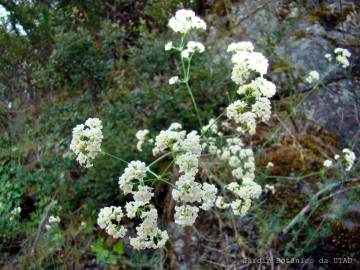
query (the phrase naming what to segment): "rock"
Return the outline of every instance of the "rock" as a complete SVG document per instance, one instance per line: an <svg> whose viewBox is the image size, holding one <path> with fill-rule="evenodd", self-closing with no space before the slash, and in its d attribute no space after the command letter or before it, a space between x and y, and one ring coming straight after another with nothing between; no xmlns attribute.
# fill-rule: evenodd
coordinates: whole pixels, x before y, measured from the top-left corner
<svg viewBox="0 0 360 270"><path fill-rule="evenodd" d="M333 82L326 85L326 88L323 87L309 96L302 109L307 118L323 126L330 131L339 133L345 144L353 145L356 146L360 138L360 133L359 128L360 124L359 113L359 104L360 82L355 80L344 79L342 80Z"/></svg>

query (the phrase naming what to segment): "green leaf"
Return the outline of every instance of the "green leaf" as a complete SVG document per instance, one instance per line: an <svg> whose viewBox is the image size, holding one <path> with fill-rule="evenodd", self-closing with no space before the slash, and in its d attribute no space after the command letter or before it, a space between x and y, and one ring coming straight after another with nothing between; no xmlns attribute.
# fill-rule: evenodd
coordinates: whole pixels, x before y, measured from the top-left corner
<svg viewBox="0 0 360 270"><path fill-rule="evenodd" d="M125 249L124 242L121 240L119 240L113 247L113 251L118 254L120 255L124 254Z"/></svg>
<svg viewBox="0 0 360 270"><path fill-rule="evenodd" d="M91 247L92 251L96 254L97 260L101 261L105 261L109 255L109 251L104 246L104 239L102 238L98 238Z"/></svg>
<svg viewBox="0 0 360 270"><path fill-rule="evenodd" d="M110 255L107 259L107 263L109 264L116 265L117 264L117 260L116 256L112 255Z"/></svg>

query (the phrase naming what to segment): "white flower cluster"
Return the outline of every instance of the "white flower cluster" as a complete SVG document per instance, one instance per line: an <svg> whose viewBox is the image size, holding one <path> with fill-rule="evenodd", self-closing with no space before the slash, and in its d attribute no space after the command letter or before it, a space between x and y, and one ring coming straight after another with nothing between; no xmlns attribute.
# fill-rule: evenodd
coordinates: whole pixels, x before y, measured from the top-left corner
<svg viewBox="0 0 360 270"><path fill-rule="evenodd" d="M180 80L178 76L174 76L169 79L169 84L172 85L177 83L181 81Z"/></svg>
<svg viewBox="0 0 360 270"><path fill-rule="evenodd" d="M148 170L145 163L138 161L133 161L128 164L128 166L120 177L119 182L120 188L125 194L132 193L134 200L126 203L125 208L125 213L123 213L121 207L106 207L101 210L99 214L98 221L99 226L103 229L106 229L106 232L116 238L123 237L125 236L127 230L124 226L120 225L121 218L126 215L128 218L132 219L138 216L142 219L142 223L136 227L137 235L130 238L130 244L136 249L158 248L163 247L168 239L167 231L160 230L157 226L158 215L157 210L149 203L154 195L152 187L144 184L144 179ZM117 222L115 225L113 221Z"/></svg>
<svg viewBox="0 0 360 270"><path fill-rule="evenodd" d="M323 165L325 168L329 168L332 167L333 163L332 160L327 159L327 161L326 159L323 163Z"/></svg>
<svg viewBox="0 0 360 270"><path fill-rule="evenodd" d="M347 148L344 148L342 151L342 160L341 158L342 163L345 167L345 171L350 171L352 168L355 162L356 158L356 156L354 152ZM329 168L333 166L333 161L330 159L328 159L323 162L323 166L327 168ZM337 154L334 156L334 160L336 161L340 160L341 156Z"/></svg>
<svg viewBox="0 0 360 270"><path fill-rule="evenodd" d="M353 166L355 162L356 156L354 152L347 148L346 148L342 150L344 157L345 169L346 171L350 171Z"/></svg>
<svg viewBox="0 0 360 270"><path fill-rule="evenodd" d="M268 67L269 66L268 61L263 54L258 52L254 52L254 47L251 42L240 42L236 43L229 44L227 51L233 54L232 58L232 62L234 65L232 73L232 79L236 84L241 85L245 83L249 78L252 72L258 73L262 76L267 73Z"/></svg>
<svg viewBox="0 0 360 270"><path fill-rule="evenodd" d="M351 53L346 49L340 48L336 48L334 51L334 52L336 55L336 61L341 64L343 68L345 68L349 66L350 64L349 60L347 59L351 57Z"/></svg>
<svg viewBox="0 0 360 270"><path fill-rule="evenodd" d="M164 47L165 51L169 51L174 48L172 41L170 41L166 43Z"/></svg>
<svg viewBox="0 0 360 270"><path fill-rule="evenodd" d="M319 73L315 70L312 70L312 72L311 70L306 78L306 81L311 84L316 82L319 81L320 77Z"/></svg>
<svg viewBox="0 0 360 270"><path fill-rule="evenodd" d="M227 51L234 54L232 57L232 61L234 65L232 73L232 79L236 84L241 85L237 92L243 99L235 101L227 107L226 112L228 119L235 121L235 123L240 124L252 135L256 133L256 119L259 118L260 120L265 122L269 120L271 115L271 103L269 99L275 95L276 91L276 86L271 82L262 77L266 74L268 67L268 61L260 52L254 52L254 47L251 42L239 42L230 44ZM261 76L256 78L247 84L243 84L254 74L258 74Z"/></svg>
<svg viewBox="0 0 360 270"><path fill-rule="evenodd" d="M342 48L335 48L334 51L335 55L335 59L340 65L341 63L342 68L347 68L350 64L349 59L351 56L351 54L349 50ZM330 63L333 59L333 57L330 53L326 53L324 56L326 60L328 60Z"/></svg>
<svg viewBox="0 0 360 270"><path fill-rule="evenodd" d="M20 214L22 209L20 208L22 207L15 207L10 213L10 218L8 219L13 220L14 218L15 217Z"/></svg>
<svg viewBox="0 0 360 270"><path fill-rule="evenodd" d="M216 124L216 120L213 118L211 118L208 123L207 125L203 126L201 131L204 133L207 132L211 131L214 134L216 134L220 136L224 135L220 132L219 131L218 125Z"/></svg>
<svg viewBox="0 0 360 270"><path fill-rule="evenodd" d="M274 164L272 162L268 162L266 166L267 169L270 169L274 167Z"/></svg>
<svg viewBox="0 0 360 270"><path fill-rule="evenodd" d="M235 215L245 215L250 208L252 200L258 198L261 194L262 191L261 186L254 181L255 177L255 160L253 152L251 148L244 148L244 145L240 138L230 138L226 140L226 145L220 150L218 150L218 155L220 159L226 161L232 169L232 175L237 181L232 182L227 185L227 189L236 197L231 203L226 203L225 198L220 196L216 202L217 207L224 209L230 207ZM237 182L238 180L242 180L242 184L240 186Z"/></svg>
<svg viewBox="0 0 360 270"><path fill-rule="evenodd" d="M55 216L57 217L51 215L48 220L48 222L45 226L45 227L47 230L51 229L53 225L59 224L61 220L59 216Z"/></svg>
<svg viewBox="0 0 360 270"><path fill-rule="evenodd" d="M325 59L329 61L330 63L332 60L332 55L329 53L328 53L324 55Z"/></svg>
<svg viewBox="0 0 360 270"><path fill-rule="evenodd" d="M178 32L182 34L185 34L192 30L206 30L206 24L202 19L195 15L195 13L191 10L182 9L177 11L174 17L170 18L168 25L174 32Z"/></svg>
<svg viewBox="0 0 360 270"><path fill-rule="evenodd" d="M182 131L182 125L178 123L174 123L170 125L170 127L166 130L162 130L159 134L155 139L155 146L152 151L154 156L159 154L159 153L164 151L168 149L172 149L174 145L178 144L179 141L183 140L183 139L186 135L186 131Z"/></svg>
<svg viewBox="0 0 360 270"><path fill-rule="evenodd" d="M193 41L188 41L186 46L184 42L186 34L192 30L206 30L206 23L200 18L196 16L192 10L181 9L177 11L175 15L169 21L168 26L175 32L182 34L181 44L175 47L172 41L167 42L165 45L165 51L169 51L173 49L179 52L182 59L188 60L188 64L190 64L190 60L194 53L203 53L205 50L205 46L201 42ZM183 74L185 78L180 79L178 76L174 76L169 79L169 84L172 85L189 79Z"/></svg>
<svg viewBox="0 0 360 270"><path fill-rule="evenodd" d="M136 135L135 135L137 139L138 140L137 145L136 147L139 152L142 152L142 146L144 143L148 134L149 134L149 130L145 129L137 131Z"/></svg>
<svg viewBox="0 0 360 270"><path fill-rule="evenodd" d="M155 147L152 152L157 154L166 150L172 151L175 157L175 163L178 167L181 175L178 181L176 181L175 186L172 191L172 195L175 201L182 204L175 207L175 223L182 225L192 225L195 221L199 211L199 207L203 210L208 210L215 204L217 189L214 185L206 183L201 184L194 179L198 171L199 161L202 151L202 146L200 143L200 137L195 130L187 134L178 123L173 123L167 130L161 131L159 135L155 138ZM191 203L200 203L200 206L192 206Z"/></svg>
<svg viewBox="0 0 360 270"><path fill-rule="evenodd" d="M124 226L120 224L121 220L122 219L124 215L121 207L111 206L109 207L105 207L101 209L98 215L98 217L97 222L101 229L105 229L106 233L110 235L115 238L122 238L126 235L127 230Z"/></svg>
<svg viewBox="0 0 360 270"><path fill-rule="evenodd" d="M144 249L152 248L154 249L163 247L168 239L168 234L166 230L160 230L157 226L158 214L156 208L151 208L150 210L142 212L141 215L142 223L136 227L137 235L136 237L130 238L130 243L134 248L139 250Z"/></svg>
<svg viewBox="0 0 360 270"><path fill-rule="evenodd" d="M218 151L219 150L217 146L217 142L216 137L207 137L205 142L203 142L202 147L205 150L210 154L216 156L216 155Z"/></svg>
<svg viewBox="0 0 360 270"><path fill-rule="evenodd" d="M190 40L187 44L186 50L185 48L181 53L182 58L187 59L189 59L192 55L193 54L197 52L199 53L203 53L205 50L205 48L203 44L199 42L191 41Z"/></svg>
<svg viewBox="0 0 360 270"><path fill-rule="evenodd" d="M265 191L270 192L273 194L276 192L275 186L274 185L266 184L264 188Z"/></svg>
<svg viewBox="0 0 360 270"><path fill-rule="evenodd" d="M82 165L86 167L91 167L93 166L92 162L101 150L101 143L103 138L102 131L102 124L100 120L96 118L90 118L83 124L78 125L73 129L72 136L72 140L70 145L70 149L77 155L77 161Z"/></svg>
<svg viewBox="0 0 360 270"><path fill-rule="evenodd" d="M140 161L131 161L128 165L124 172L119 178L119 183L118 181L121 190L123 191L125 195L131 193L133 190L134 184L137 182L142 182L147 173L148 169L145 163Z"/></svg>

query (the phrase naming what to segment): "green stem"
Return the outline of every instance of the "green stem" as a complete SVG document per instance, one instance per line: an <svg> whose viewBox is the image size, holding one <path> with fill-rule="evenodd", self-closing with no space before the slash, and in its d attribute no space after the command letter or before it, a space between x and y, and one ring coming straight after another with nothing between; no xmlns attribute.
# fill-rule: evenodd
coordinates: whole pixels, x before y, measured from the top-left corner
<svg viewBox="0 0 360 270"><path fill-rule="evenodd" d="M174 159L173 159L161 174L161 177L163 177L172 165L174 163Z"/></svg>
<svg viewBox="0 0 360 270"><path fill-rule="evenodd" d="M166 157L172 154L172 152L167 152L169 153L166 153L161 156L151 163L150 163L148 167L150 168L151 167L156 164L156 163L160 161Z"/></svg>
<svg viewBox="0 0 360 270"><path fill-rule="evenodd" d="M203 127L199 111L197 105L197 104L193 95L192 90L189 84L190 63L192 56L192 54L190 57L188 61L188 65L186 68L184 61L183 56L182 58L181 51L183 50L184 46L185 35L183 35L181 39L181 43L180 48L181 48L180 55L182 69L184 82L186 86L187 90L192 102L192 104L195 110L200 127L201 128Z"/></svg>
<svg viewBox="0 0 360 270"><path fill-rule="evenodd" d="M160 181L161 181L171 186L176 189L178 188L175 186L175 185L168 181L164 179L160 178L156 179Z"/></svg>
<svg viewBox="0 0 360 270"><path fill-rule="evenodd" d="M211 125L201 132L201 137L202 137L206 134L208 130L210 130L212 126L216 124L216 123L226 112L226 110L224 110L221 114L217 116L213 123Z"/></svg>
<svg viewBox="0 0 360 270"><path fill-rule="evenodd" d="M102 150L101 149L101 153L108 156L120 161L127 164L129 163L127 161L116 156L106 152Z"/></svg>
<svg viewBox="0 0 360 270"><path fill-rule="evenodd" d="M102 151L100 152L103 153L103 154L111 157L124 163L128 164L128 162L127 161L120 158L116 156L106 152ZM153 170L152 172L148 166L149 170L149 173L156 177L156 178L160 179L160 176L153 172Z"/></svg>
<svg viewBox="0 0 360 270"><path fill-rule="evenodd" d="M199 111L195 100L190 86L188 82L186 81L185 80L185 84L187 88L187 89L192 101L192 103L194 107L197 117L200 127L201 128L203 127Z"/></svg>

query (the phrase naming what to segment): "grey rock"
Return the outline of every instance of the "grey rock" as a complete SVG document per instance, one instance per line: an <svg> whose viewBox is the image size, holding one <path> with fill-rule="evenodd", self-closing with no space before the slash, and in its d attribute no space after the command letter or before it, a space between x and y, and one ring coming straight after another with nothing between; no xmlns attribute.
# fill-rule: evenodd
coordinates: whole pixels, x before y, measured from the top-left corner
<svg viewBox="0 0 360 270"><path fill-rule="evenodd" d="M360 123L360 116L359 112L360 106L360 81L352 81L348 79L343 79L343 80L332 82L321 88L309 96L303 107L303 111L308 118L316 123L321 125L331 131L339 133L345 144L348 144L356 146L360 138L360 133L359 129Z"/></svg>

